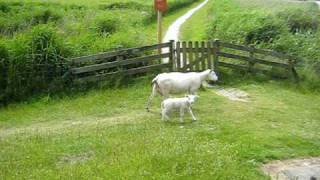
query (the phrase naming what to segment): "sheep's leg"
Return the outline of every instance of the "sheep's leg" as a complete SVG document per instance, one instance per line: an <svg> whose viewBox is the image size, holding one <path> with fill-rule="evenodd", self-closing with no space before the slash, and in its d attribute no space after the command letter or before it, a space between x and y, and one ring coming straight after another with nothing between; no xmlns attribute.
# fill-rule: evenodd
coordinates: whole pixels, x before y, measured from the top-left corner
<svg viewBox="0 0 320 180"><path fill-rule="evenodd" d="M151 102L153 98L156 94L156 84L154 84L153 87L151 94L147 102L146 108L147 112L151 112L150 111Z"/></svg>
<svg viewBox="0 0 320 180"><path fill-rule="evenodd" d="M185 121L183 120L184 114L184 108L180 108L180 122L183 123Z"/></svg>
<svg viewBox="0 0 320 180"><path fill-rule="evenodd" d="M191 114L192 117L195 122L197 120L192 111L191 107L188 108L190 114Z"/></svg>
<svg viewBox="0 0 320 180"><path fill-rule="evenodd" d="M163 91L162 96L163 96L163 100L170 98L169 97L169 93L167 91Z"/></svg>
<svg viewBox="0 0 320 180"><path fill-rule="evenodd" d="M162 121L166 121L164 120L169 119L168 115L167 114L167 110L166 109L162 109Z"/></svg>

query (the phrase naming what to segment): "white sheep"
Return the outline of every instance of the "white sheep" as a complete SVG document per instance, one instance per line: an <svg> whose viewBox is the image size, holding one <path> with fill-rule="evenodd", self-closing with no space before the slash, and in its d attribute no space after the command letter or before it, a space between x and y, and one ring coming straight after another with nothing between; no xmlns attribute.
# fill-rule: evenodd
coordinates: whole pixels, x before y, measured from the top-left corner
<svg viewBox="0 0 320 180"><path fill-rule="evenodd" d="M175 110L179 110L180 112L180 122L183 122L184 111L188 110L192 117L195 122L197 120L192 111L191 106L195 101L198 97L197 95L187 95L186 97L180 98L169 98L164 100L161 104L162 111L161 109L162 120L169 119L168 113L169 113Z"/></svg>
<svg viewBox="0 0 320 180"><path fill-rule="evenodd" d="M175 94L182 93L191 94L195 95L200 87L201 87L202 83L207 80L216 81L218 80L216 73L212 70L209 69L202 72L193 72L183 73L179 72L163 73L156 76L152 81L153 89L152 87L152 92L148 100L146 108L148 112L149 111L150 105L153 98L156 94L156 92L157 92L166 99L168 98L170 94Z"/></svg>

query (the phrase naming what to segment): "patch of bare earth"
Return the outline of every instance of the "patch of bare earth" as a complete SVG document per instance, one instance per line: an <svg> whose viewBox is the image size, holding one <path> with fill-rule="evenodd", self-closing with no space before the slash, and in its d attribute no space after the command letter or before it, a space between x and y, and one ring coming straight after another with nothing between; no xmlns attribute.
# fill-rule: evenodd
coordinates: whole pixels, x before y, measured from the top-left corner
<svg viewBox="0 0 320 180"><path fill-rule="evenodd" d="M249 94L246 92L236 88L225 88L217 86L214 86L206 84L205 87L207 87L215 90L215 93L221 96L223 96L233 101L249 102Z"/></svg>
<svg viewBox="0 0 320 180"><path fill-rule="evenodd" d="M281 160L270 162L272 163L265 164L262 168L265 174L269 175L273 180L320 180L320 157L316 157L318 158L301 159L297 159L280 161Z"/></svg>
<svg viewBox="0 0 320 180"><path fill-rule="evenodd" d="M91 159L94 155L95 154L91 151L87 151L89 152L84 152L79 154L69 155L62 156L58 162L57 161L57 166L70 165L80 164L85 162Z"/></svg>

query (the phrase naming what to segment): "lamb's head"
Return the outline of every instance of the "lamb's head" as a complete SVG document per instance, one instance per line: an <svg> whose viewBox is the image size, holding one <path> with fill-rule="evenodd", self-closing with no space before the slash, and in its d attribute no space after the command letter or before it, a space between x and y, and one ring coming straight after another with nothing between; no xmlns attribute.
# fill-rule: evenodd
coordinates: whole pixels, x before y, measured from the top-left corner
<svg viewBox="0 0 320 180"><path fill-rule="evenodd" d="M216 74L213 70L208 70L209 73L208 74L207 79L211 81L215 81L214 82L218 80L218 76Z"/></svg>
<svg viewBox="0 0 320 180"><path fill-rule="evenodd" d="M186 95L187 98L189 103L192 104L200 97L197 95Z"/></svg>

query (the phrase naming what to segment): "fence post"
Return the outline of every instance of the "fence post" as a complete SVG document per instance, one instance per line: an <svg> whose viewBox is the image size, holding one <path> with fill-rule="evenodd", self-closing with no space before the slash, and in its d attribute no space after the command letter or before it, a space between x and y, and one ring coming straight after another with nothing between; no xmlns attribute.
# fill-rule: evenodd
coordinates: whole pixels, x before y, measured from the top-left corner
<svg viewBox="0 0 320 180"><path fill-rule="evenodd" d="M181 67L181 56L180 47L181 45L179 40L176 44L176 57L177 67L177 71L180 71Z"/></svg>
<svg viewBox="0 0 320 180"><path fill-rule="evenodd" d="M187 65L187 55L186 50L187 46L185 41L183 41L182 44L182 69L184 69Z"/></svg>
<svg viewBox="0 0 320 180"><path fill-rule="evenodd" d="M189 51L188 54L188 58L189 64L192 63L193 63L194 59L193 57L195 53L194 51L193 53L194 45L193 47L193 42L191 41L188 42L188 47ZM190 71L193 71L194 70L193 66L190 66Z"/></svg>
<svg viewBox="0 0 320 180"><path fill-rule="evenodd" d="M207 41L206 43L207 45L207 49L206 47L207 51L207 69L212 69L213 64L212 66L211 50L211 45L210 41Z"/></svg>
<svg viewBox="0 0 320 180"><path fill-rule="evenodd" d="M254 71L253 67L255 63L254 52L254 46L252 45L250 45L249 48L250 49L249 54L248 70L248 71L254 73Z"/></svg>
<svg viewBox="0 0 320 180"><path fill-rule="evenodd" d="M123 59L123 56L118 56L120 55L116 56L116 61L118 62L117 71L118 69L118 74L122 75L123 71L123 69L121 65L120 64Z"/></svg>
<svg viewBox="0 0 320 180"><path fill-rule="evenodd" d="M219 56L218 54L220 50L220 41L217 39L216 38L213 42L213 65L212 70L213 68L216 72L217 74L219 70L219 68L218 70L219 62Z"/></svg>
<svg viewBox="0 0 320 180"><path fill-rule="evenodd" d="M201 56L202 60L201 63L201 67L202 71L205 70L206 70L206 60L205 56L206 52L206 43L203 41L201 41Z"/></svg>
<svg viewBox="0 0 320 180"><path fill-rule="evenodd" d="M169 62L170 66L169 71L171 71L171 72L176 70L176 65L174 53L175 53L174 50L175 49L174 46L174 40L170 40L169 53Z"/></svg>
<svg viewBox="0 0 320 180"><path fill-rule="evenodd" d="M294 66L295 62L296 61L292 59L292 58L291 56L288 62L289 67L289 71L291 72L293 77L296 83L297 82L298 83L299 82L299 78L298 74L295 69Z"/></svg>
<svg viewBox="0 0 320 180"><path fill-rule="evenodd" d="M194 46L195 52L194 50L195 57L195 61L199 61L199 59L202 58L198 55L201 53L199 46L199 42L197 41L196 41ZM199 69L200 65L199 67L200 62L199 62L195 64L195 71L200 71L200 67Z"/></svg>

